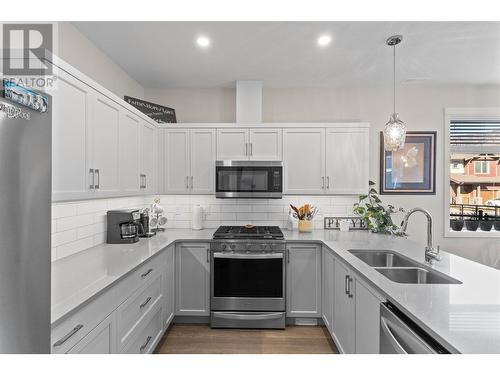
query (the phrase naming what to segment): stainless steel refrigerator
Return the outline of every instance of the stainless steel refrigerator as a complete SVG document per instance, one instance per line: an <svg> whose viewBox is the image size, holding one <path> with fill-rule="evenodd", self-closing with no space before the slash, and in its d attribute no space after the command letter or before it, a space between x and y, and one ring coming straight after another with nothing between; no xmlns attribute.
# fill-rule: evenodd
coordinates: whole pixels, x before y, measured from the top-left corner
<svg viewBox="0 0 500 375"><path fill-rule="evenodd" d="M47 113L40 113L2 98L0 100L0 353L50 353L50 326L51 234L51 122L50 99Z"/></svg>

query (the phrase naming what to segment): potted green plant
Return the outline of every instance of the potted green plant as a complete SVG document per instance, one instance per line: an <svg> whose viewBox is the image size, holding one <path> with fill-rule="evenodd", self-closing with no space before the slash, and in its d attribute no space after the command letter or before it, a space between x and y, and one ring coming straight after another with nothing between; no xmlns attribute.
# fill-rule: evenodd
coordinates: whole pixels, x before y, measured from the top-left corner
<svg viewBox="0 0 500 375"><path fill-rule="evenodd" d="M367 194L361 195L359 197L359 202L354 204L353 211L356 214L365 222L368 229L375 233L388 234L400 236L406 235L400 231L400 227L395 224L392 219L392 214L399 212L404 212L403 208L396 208L392 205L384 206L378 195L378 193L374 187L375 183L373 181L369 181L369 189Z"/></svg>

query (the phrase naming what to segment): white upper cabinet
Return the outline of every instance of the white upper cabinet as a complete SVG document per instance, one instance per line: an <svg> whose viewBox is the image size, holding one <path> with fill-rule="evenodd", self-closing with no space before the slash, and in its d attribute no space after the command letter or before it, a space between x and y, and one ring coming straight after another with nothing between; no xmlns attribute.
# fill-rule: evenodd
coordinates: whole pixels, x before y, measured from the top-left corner
<svg viewBox="0 0 500 375"><path fill-rule="evenodd" d="M119 134L120 112L120 106L108 98L102 95L96 95L93 104L93 114L91 118L92 156L92 166L94 170L93 187L98 194L108 196L115 195L120 192L119 175Z"/></svg>
<svg viewBox="0 0 500 375"><path fill-rule="evenodd" d="M214 185L216 146L216 133L215 129L166 129L164 137L164 158L163 162L164 168L164 192L169 193L202 194L210 194L214 192Z"/></svg>
<svg viewBox="0 0 500 375"><path fill-rule="evenodd" d="M326 194L361 194L366 192L369 178L369 128L326 128Z"/></svg>
<svg viewBox="0 0 500 375"><path fill-rule="evenodd" d="M52 92L53 117L52 134L52 200L61 200L81 198L89 196L90 143L89 138L89 121L92 89L74 77L59 68L56 73L58 78L57 89Z"/></svg>
<svg viewBox="0 0 500 375"><path fill-rule="evenodd" d="M123 110L121 114L119 133L120 161L120 186L122 191L128 193L138 193L140 190L140 142L141 120L136 116Z"/></svg>
<svg viewBox="0 0 500 375"><path fill-rule="evenodd" d="M282 160L282 130L277 128L225 128L217 130L217 160L258 160L271 161Z"/></svg>
<svg viewBox="0 0 500 375"><path fill-rule="evenodd" d="M325 175L324 171L325 167L325 128L290 128L283 130L283 151L284 169L284 192L287 194L323 194L325 189Z"/></svg>
<svg viewBox="0 0 500 375"><path fill-rule="evenodd" d="M164 191L171 193L189 193L189 177L190 173L189 152L189 148L190 134L188 129L166 129L164 132L164 151L165 155L164 166Z"/></svg>
<svg viewBox="0 0 500 375"><path fill-rule="evenodd" d="M369 127L358 127L353 125L352 127L300 128L283 129L284 157L284 188L286 194L358 194L366 192L369 176Z"/></svg>
<svg viewBox="0 0 500 375"><path fill-rule="evenodd" d="M216 142L216 134L215 129L192 129L190 132L190 192L196 194L209 194L214 193L215 189L215 180L214 182L215 170Z"/></svg>
<svg viewBox="0 0 500 375"><path fill-rule="evenodd" d="M249 154L249 138L248 129L217 129L217 160L248 160Z"/></svg>
<svg viewBox="0 0 500 375"><path fill-rule="evenodd" d="M54 71L57 78L57 85L51 93L53 100L52 148L53 158L52 179L53 187L52 200L57 201L156 193L158 186L158 129L151 121L145 120L143 115L125 106L123 101L63 62L58 62L62 67L54 65Z"/></svg>
<svg viewBox="0 0 500 375"><path fill-rule="evenodd" d="M278 161L282 160L282 133L281 129L263 128L253 128L249 130L249 156L250 160Z"/></svg>
<svg viewBox="0 0 500 375"><path fill-rule="evenodd" d="M140 141L141 145L140 166L140 187L143 192L153 194L157 192L158 188L158 130L155 126L144 121L141 121L141 130Z"/></svg>

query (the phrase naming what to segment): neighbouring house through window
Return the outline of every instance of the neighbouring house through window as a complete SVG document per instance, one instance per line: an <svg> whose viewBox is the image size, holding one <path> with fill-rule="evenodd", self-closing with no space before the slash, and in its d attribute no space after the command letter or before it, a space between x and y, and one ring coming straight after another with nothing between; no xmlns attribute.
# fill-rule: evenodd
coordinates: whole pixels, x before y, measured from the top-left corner
<svg viewBox="0 0 500 375"><path fill-rule="evenodd" d="M500 232L500 121L460 121L452 120L449 124L449 172L449 204L450 232Z"/></svg>

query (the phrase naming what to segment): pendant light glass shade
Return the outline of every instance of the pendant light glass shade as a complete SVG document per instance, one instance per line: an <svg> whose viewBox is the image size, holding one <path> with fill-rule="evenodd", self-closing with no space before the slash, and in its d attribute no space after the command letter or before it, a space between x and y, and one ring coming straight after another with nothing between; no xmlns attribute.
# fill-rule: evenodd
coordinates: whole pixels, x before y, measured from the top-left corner
<svg viewBox="0 0 500 375"><path fill-rule="evenodd" d="M395 46L402 41L402 35L396 35L387 39L386 44L393 47L393 112L389 120L385 125L383 133L384 137L384 147L386 151L396 151L404 147L406 134L406 125L399 117L398 113L396 113L396 77L396 63Z"/></svg>
<svg viewBox="0 0 500 375"><path fill-rule="evenodd" d="M386 151L396 151L403 148L405 143L406 131L406 127L403 121L400 120L398 113L393 113L390 117L389 121L385 125L383 133L384 137L384 146Z"/></svg>

